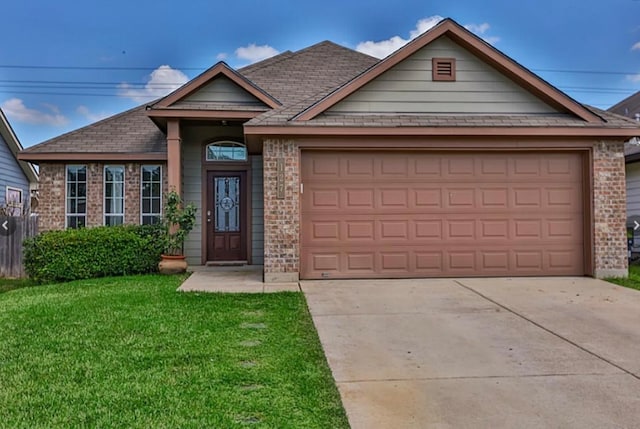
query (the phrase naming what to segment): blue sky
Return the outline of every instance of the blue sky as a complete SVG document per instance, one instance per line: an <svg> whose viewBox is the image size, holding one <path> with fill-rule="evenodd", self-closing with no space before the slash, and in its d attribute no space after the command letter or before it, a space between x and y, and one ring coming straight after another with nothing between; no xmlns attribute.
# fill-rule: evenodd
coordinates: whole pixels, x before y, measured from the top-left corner
<svg viewBox="0 0 640 429"><path fill-rule="evenodd" d="M208 0L119 0L78 2L74 0L23 0L3 3L0 51L0 106L6 114L23 145L27 147L148 101L195 76L221 59L236 68L285 50L297 50L323 40L330 40L348 47L380 55L400 46L441 17L449 17L466 26L503 52L581 102L605 109L640 89L640 0L507 0L405 1L383 2L336 0L316 2L273 0L238 0L227 2Z"/></svg>

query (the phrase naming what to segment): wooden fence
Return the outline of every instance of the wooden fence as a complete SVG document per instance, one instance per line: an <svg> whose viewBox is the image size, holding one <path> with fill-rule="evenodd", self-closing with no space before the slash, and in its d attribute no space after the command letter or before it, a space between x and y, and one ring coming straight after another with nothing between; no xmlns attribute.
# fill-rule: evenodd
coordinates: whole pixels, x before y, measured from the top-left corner
<svg viewBox="0 0 640 429"><path fill-rule="evenodd" d="M0 235L0 278L14 278L25 277L23 262L23 250L22 245L25 238L33 236L38 233L38 216L26 216L24 217L15 217L11 218L15 221L15 231L9 235Z"/></svg>

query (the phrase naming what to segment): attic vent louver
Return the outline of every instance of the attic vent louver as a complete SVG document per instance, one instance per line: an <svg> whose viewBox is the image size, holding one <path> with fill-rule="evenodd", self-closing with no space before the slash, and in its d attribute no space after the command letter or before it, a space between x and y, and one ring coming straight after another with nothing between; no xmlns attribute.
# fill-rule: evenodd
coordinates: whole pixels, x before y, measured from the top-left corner
<svg viewBox="0 0 640 429"><path fill-rule="evenodd" d="M432 81L456 81L456 63L455 58L432 58Z"/></svg>

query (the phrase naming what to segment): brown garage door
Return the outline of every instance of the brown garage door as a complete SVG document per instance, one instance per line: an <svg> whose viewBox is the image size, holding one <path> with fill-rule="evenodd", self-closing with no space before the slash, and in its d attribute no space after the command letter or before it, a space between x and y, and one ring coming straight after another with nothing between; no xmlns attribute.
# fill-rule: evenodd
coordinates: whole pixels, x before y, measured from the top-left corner
<svg viewBox="0 0 640 429"><path fill-rule="evenodd" d="M306 279L325 278L369 278L470 276L583 275L584 270L582 190L583 186L582 157L579 153L467 152L345 152L303 151L302 156L302 184L301 277Z"/></svg>

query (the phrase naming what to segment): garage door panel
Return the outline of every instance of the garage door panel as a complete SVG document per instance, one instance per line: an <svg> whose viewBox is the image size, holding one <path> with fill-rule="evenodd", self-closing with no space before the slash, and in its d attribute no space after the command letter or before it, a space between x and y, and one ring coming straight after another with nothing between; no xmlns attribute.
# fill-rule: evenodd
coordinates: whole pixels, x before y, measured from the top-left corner
<svg viewBox="0 0 640 429"><path fill-rule="evenodd" d="M505 157L499 157L485 159L481 159L478 161L480 165L480 171L483 176L488 177L495 180L503 180L508 177L509 171L509 160Z"/></svg>
<svg viewBox="0 0 640 429"><path fill-rule="evenodd" d="M583 236L582 223L572 218L507 218L499 214L471 219L467 215L451 214L444 219L439 215L418 215L413 219L408 219L402 215L392 215L380 216L380 220L373 220L366 215L350 215L339 221L333 215L317 215L308 222L302 233L302 240L305 245L319 247L328 246L347 247L358 245L377 246L382 244L407 246L416 245L438 245L446 247L450 241L456 245L483 246L508 246L520 242L531 244L550 245L560 242L569 242L579 245L583 245Z"/></svg>
<svg viewBox="0 0 640 429"><path fill-rule="evenodd" d="M330 153L302 152L302 239L301 260L303 278L354 278L432 276L547 275L583 274L583 244L582 157L577 153L476 153L454 152L449 153L409 152L388 153L340 152L340 157Z"/></svg>
<svg viewBox="0 0 640 429"><path fill-rule="evenodd" d="M383 251L376 253L358 247L339 253L325 253L321 250L315 251L312 259L305 257L303 264L308 267L306 276L310 278L370 278L374 276L385 278L427 276L441 277L470 276L494 276L567 275L568 270L574 270L577 256L581 253L581 247L577 246L572 248L564 248L556 250L523 248L508 250L494 250L480 249L466 250L444 249L436 251L427 251L420 247L399 252Z"/></svg>

